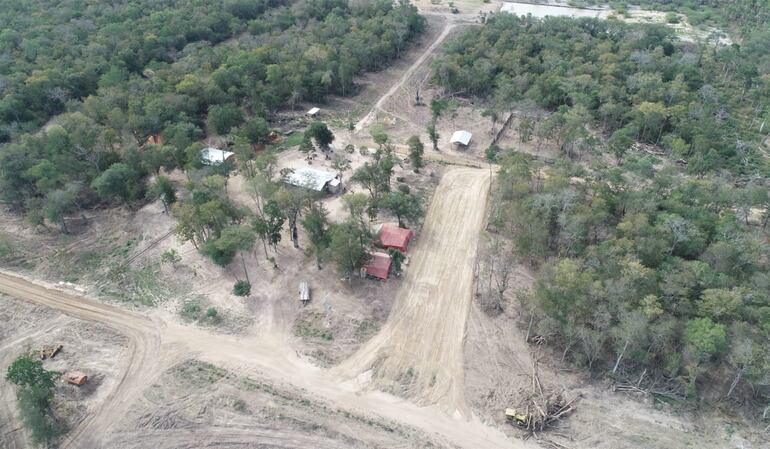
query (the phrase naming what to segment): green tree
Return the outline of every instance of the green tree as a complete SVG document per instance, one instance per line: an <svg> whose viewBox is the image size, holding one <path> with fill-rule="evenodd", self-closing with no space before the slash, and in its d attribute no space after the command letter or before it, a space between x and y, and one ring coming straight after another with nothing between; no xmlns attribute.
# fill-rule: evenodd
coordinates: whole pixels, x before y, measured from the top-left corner
<svg viewBox="0 0 770 449"><path fill-rule="evenodd" d="M409 158L412 164L413 169L415 173L419 173L420 168L424 166L423 156L424 152L424 146L417 135L411 137L407 140L407 144L409 148Z"/></svg>
<svg viewBox="0 0 770 449"><path fill-rule="evenodd" d="M740 290L736 289L729 290L725 289L705 289L702 293L697 305L698 312L701 316L722 322L730 322L740 317L743 304L743 298Z"/></svg>
<svg viewBox="0 0 770 449"><path fill-rule="evenodd" d="M170 207L177 201L176 192L177 194L177 189L168 177L158 175L155 180L155 181L147 191L147 199L160 199L163 205L165 213L168 213Z"/></svg>
<svg viewBox="0 0 770 449"><path fill-rule="evenodd" d="M30 355L23 355L16 359L9 367L5 375L6 380L18 386L24 387L37 386L46 389L50 389L54 387L56 379L60 373L45 370L41 361L35 360Z"/></svg>
<svg viewBox="0 0 770 449"><path fill-rule="evenodd" d="M141 174L125 163L115 163L93 180L91 186L102 198L117 198L127 204L130 201L141 197L144 192L144 186L141 179Z"/></svg>
<svg viewBox="0 0 770 449"><path fill-rule="evenodd" d="M370 216L375 217L380 200L390 191L390 179L393 169L393 165L390 156L388 156L372 163L367 162L362 166L355 170L350 180L366 188L370 195L369 208Z"/></svg>
<svg viewBox="0 0 770 449"><path fill-rule="evenodd" d="M432 143L434 151L438 151L438 141L440 137L439 133L438 132L434 123L430 123L426 128L429 139Z"/></svg>
<svg viewBox="0 0 770 449"><path fill-rule="evenodd" d="M303 138L299 146L299 151L305 154L309 157L313 155L316 151L315 147L312 142L310 135L306 132L303 136Z"/></svg>
<svg viewBox="0 0 770 449"><path fill-rule="evenodd" d="M257 145L265 143L269 134L269 126L266 120L261 117L257 117L245 122L240 129L238 135L251 145L252 149L256 149Z"/></svg>
<svg viewBox="0 0 770 449"><path fill-rule="evenodd" d="M58 222L61 226L63 233L68 233L66 222L66 215L74 210L77 205L77 201L81 188L79 184L75 183L70 183L64 188L51 191L46 195L43 204L42 210L44 217L53 222Z"/></svg>
<svg viewBox="0 0 770 449"><path fill-rule="evenodd" d="M329 145L334 141L334 136L325 123L318 121L312 123L305 133L312 137L322 150L326 151L329 149Z"/></svg>
<svg viewBox="0 0 770 449"><path fill-rule="evenodd" d="M34 443L41 445L47 444L59 435L59 428L51 417L50 404L53 397L53 388L55 384L55 380L61 373L45 370L41 361L32 359L29 355L23 355L15 360L9 367L5 377L8 381L18 386L17 398L22 421L29 430Z"/></svg>
<svg viewBox="0 0 770 449"><path fill-rule="evenodd" d="M419 198L414 195L399 191L389 193L381 202L381 207L389 211L396 216L400 227L406 227L405 222L410 222L413 226L421 217L423 212Z"/></svg>
<svg viewBox="0 0 770 449"><path fill-rule="evenodd" d="M720 324L716 324L709 318L698 318L687 322L684 335L687 352L697 365L723 353L727 346L727 334L725 326Z"/></svg>
<svg viewBox="0 0 770 449"><path fill-rule="evenodd" d="M290 234L294 248L299 248L298 230L299 218L302 213L307 206L312 194L310 190L306 189L287 186L279 190L274 196L274 198L287 222Z"/></svg>
<svg viewBox="0 0 770 449"><path fill-rule="evenodd" d="M321 262L324 254L329 246L330 238L328 230L329 225L328 220L328 214L322 202L313 202L310 206L301 223L306 232L311 243L311 251L315 254L317 266L320 271L321 268Z"/></svg>
<svg viewBox="0 0 770 449"><path fill-rule="evenodd" d="M256 216L252 222L252 227L263 242L266 257L268 257L267 250L267 244L274 248L281 241L281 233L285 220L277 201L270 199L264 205L261 215Z"/></svg>
<svg viewBox="0 0 770 449"><path fill-rule="evenodd" d="M342 276L349 277L358 272L371 258L367 249L367 243L371 238L371 233L368 229L363 229L360 224L351 219L339 224L335 224L330 227L330 257L335 262L338 271Z"/></svg>
<svg viewBox="0 0 770 449"><path fill-rule="evenodd" d="M406 258L406 255L397 249L393 248L387 248L387 252L391 258L392 263L394 272L401 273L402 269L402 265Z"/></svg>
<svg viewBox="0 0 770 449"><path fill-rule="evenodd" d="M224 239L232 241L232 245L238 250L243 267L246 280L249 281L248 270L245 263L244 252L250 252L253 248L256 240L256 236L253 230L246 226L231 226L224 229L220 238L220 240Z"/></svg>
<svg viewBox="0 0 770 449"><path fill-rule="evenodd" d="M439 98L435 99L432 99L430 105L431 112L432 116L432 120L433 126L441 116L444 111L450 106L447 100Z"/></svg>
<svg viewBox="0 0 770 449"><path fill-rule="evenodd" d="M244 119L242 110L234 104L212 105L208 111L207 122L209 129L215 134L223 135L228 133L231 129L240 125L243 123Z"/></svg>

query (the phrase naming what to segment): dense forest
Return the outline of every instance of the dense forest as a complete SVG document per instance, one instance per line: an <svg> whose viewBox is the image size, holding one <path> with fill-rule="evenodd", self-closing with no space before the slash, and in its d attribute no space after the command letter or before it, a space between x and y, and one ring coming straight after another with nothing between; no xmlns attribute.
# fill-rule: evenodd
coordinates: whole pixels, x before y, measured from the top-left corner
<svg viewBox="0 0 770 449"><path fill-rule="evenodd" d="M493 17L479 32L466 34L449 45L444 56L435 65L435 81L451 93L488 97L494 108L502 109L527 99L546 110L553 111L545 124L551 138L567 153L571 154L588 144L592 135L586 125L597 125L609 138L608 147L620 159L633 141L658 145L689 164L688 170L695 174L724 169L743 174L768 174L767 149L761 143L770 131L770 87L767 80L769 34L747 39L743 44L720 49L678 42L670 29L663 25L639 27L610 21L551 18L541 21L504 14Z"/></svg>
<svg viewBox="0 0 770 449"><path fill-rule="evenodd" d="M457 37L434 64L433 79L448 95L481 97L499 116L515 110L519 140L535 151L547 142L560 153L553 166L543 166L543 160L513 149L490 148L486 154L501 165L490 222L492 234L512 243L514 257L539 269L539 277L530 294L521 297L524 316L531 320L529 334L557 349L557 356L599 373L641 382L668 397L725 397L760 400L766 407L770 380L770 272L768 163L766 140L770 131L769 33L747 34L741 44L721 48L681 42L664 26L628 25L614 21L557 18L535 19L496 14L482 27Z"/></svg>
<svg viewBox="0 0 770 449"><path fill-rule="evenodd" d="M40 224L45 217L55 221L66 211L113 199L128 202L144 197L143 177L161 168L199 166L199 148L193 144L204 136L232 134L253 145L265 141L272 112L304 101L322 101L327 94L351 95L355 90L353 75L382 68L423 31L425 21L410 4L386 1L350 2L340 0L260 1L228 0L223 4L192 0L164 2L137 0L100 3L37 0L28 2L0 2L0 143L0 192L3 201L17 210L27 210L32 221ZM54 121L39 132L41 126L54 116ZM152 136L152 142L164 145L145 145Z"/></svg>

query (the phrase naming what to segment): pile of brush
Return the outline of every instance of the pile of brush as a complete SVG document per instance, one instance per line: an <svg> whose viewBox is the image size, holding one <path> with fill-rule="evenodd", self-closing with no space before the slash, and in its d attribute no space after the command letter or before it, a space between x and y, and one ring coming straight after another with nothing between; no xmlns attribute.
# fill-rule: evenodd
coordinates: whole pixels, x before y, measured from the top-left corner
<svg viewBox="0 0 770 449"><path fill-rule="evenodd" d="M523 428L533 433L541 432L555 425L557 421L565 417L573 411L575 403L580 396L576 396L571 399L567 399L563 391L556 392L545 390L541 384L537 372L537 364L533 362L532 385L531 391L522 391L520 395L521 400L515 409L506 409L506 418L513 424Z"/></svg>

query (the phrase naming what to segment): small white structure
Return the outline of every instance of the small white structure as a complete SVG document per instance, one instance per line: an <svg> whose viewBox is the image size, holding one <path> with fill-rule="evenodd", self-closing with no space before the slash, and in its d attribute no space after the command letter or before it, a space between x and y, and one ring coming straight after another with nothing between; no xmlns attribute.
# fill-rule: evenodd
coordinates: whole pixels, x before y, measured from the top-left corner
<svg viewBox="0 0 770 449"><path fill-rule="evenodd" d="M306 304L310 299L310 291L309 286L307 281L300 281L298 290L299 292L299 300L304 304Z"/></svg>
<svg viewBox="0 0 770 449"><path fill-rule="evenodd" d="M288 184L320 192L324 191L333 194L338 192L341 184L339 178L333 173L309 167L302 167L294 170L285 180Z"/></svg>
<svg viewBox="0 0 770 449"><path fill-rule="evenodd" d="M311 117L315 117L319 114L320 110L318 107L314 107L307 111L307 116Z"/></svg>
<svg viewBox="0 0 770 449"><path fill-rule="evenodd" d="M215 166L219 165L234 158L235 153L223 150L212 147L207 147L201 151L201 161L204 165Z"/></svg>
<svg viewBox="0 0 770 449"><path fill-rule="evenodd" d="M471 141L472 135L471 133L466 131L461 130L453 133L452 138L451 136L450 143L453 145L460 145L464 147L467 147Z"/></svg>

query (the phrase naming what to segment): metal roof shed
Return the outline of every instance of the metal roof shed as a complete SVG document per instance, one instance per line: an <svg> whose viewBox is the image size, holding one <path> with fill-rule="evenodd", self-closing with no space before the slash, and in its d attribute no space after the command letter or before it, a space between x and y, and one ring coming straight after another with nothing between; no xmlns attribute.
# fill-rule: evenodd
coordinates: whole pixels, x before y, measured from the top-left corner
<svg viewBox="0 0 770 449"><path fill-rule="evenodd" d="M383 280L387 280L392 263L391 257L387 254L382 252L376 252L371 254L372 258L367 265L364 266L363 270L365 274Z"/></svg>
<svg viewBox="0 0 770 449"><path fill-rule="evenodd" d="M212 147L207 147L201 151L201 161L204 165L215 166L219 165L234 158L235 153L223 150Z"/></svg>
<svg viewBox="0 0 770 449"><path fill-rule="evenodd" d="M464 146L468 146L472 137L471 133L467 131L460 130L453 133L453 134L449 142L454 145L458 144Z"/></svg>
<svg viewBox="0 0 770 449"><path fill-rule="evenodd" d="M386 223L382 225L379 234L379 242L381 247L388 248L393 248L405 253L407 252L407 248L410 241L414 234L412 230L399 227L396 223Z"/></svg>
<svg viewBox="0 0 770 449"><path fill-rule="evenodd" d="M309 110L308 110L306 114L311 117L314 117L318 115L320 111L321 110L317 107L314 107Z"/></svg>
<svg viewBox="0 0 770 449"><path fill-rule="evenodd" d="M339 190L340 184L336 174L309 167L302 167L295 170L285 178L285 182L291 185L301 187L320 192L325 191L331 193L335 193Z"/></svg>

